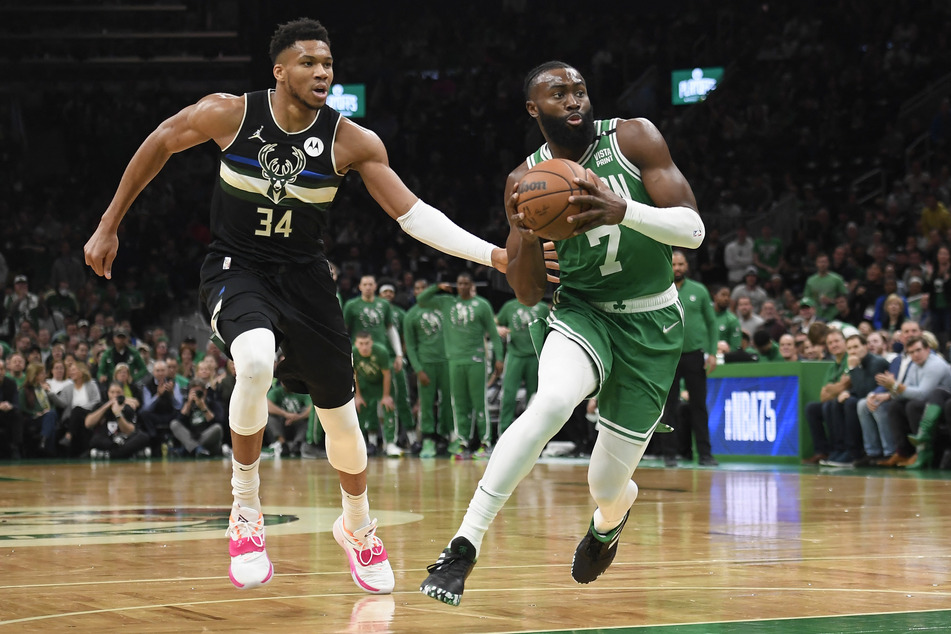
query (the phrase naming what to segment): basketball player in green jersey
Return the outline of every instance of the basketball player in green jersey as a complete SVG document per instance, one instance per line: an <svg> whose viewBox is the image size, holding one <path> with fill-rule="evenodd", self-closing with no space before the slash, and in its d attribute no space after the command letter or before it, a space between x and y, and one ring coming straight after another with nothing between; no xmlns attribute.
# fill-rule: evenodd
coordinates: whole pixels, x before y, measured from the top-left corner
<svg viewBox="0 0 951 634"><path fill-rule="evenodd" d="M345 302L343 309L344 321L351 337L355 337L357 332L366 331L372 336L375 343L385 346L392 358L398 350L400 358L403 354L391 303L376 295L377 285L375 277L371 275L362 275L359 284L360 295Z"/></svg>
<svg viewBox="0 0 951 634"><path fill-rule="evenodd" d="M353 358L355 377L355 401L361 426L368 435L375 437L382 421L384 444L396 444L396 424L394 414L394 403L391 395L392 379L391 375L393 364L391 355L385 346L374 341L370 333L366 331L358 331L354 337Z"/></svg>
<svg viewBox="0 0 951 634"><path fill-rule="evenodd" d="M393 361L391 380L393 382L398 371L402 377L403 354L395 308L389 301L376 295L378 286L374 275L363 275L359 283L360 295L347 301L343 307L344 321L352 338L358 332L366 330L372 337L374 342L385 347ZM402 453L394 441L383 446L387 454L393 457L399 457ZM391 385L394 399L398 393L396 387Z"/></svg>
<svg viewBox="0 0 951 634"><path fill-rule="evenodd" d="M435 458L437 454L436 445L437 431L434 410L438 394L439 417L438 434L448 437L452 431L453 423L450 401L450 379L443 332L443 313L436 308L423 308L417 303L410 308L403 323L403 330L407 355L416 374L419 399L419 416L422 445L419 458ZM429 285L428 280L420 279L414 283L414 294L418 297Z"/></svg>
<svg viewBox="0 0 951 634"><path fill-rule="evenodd" d="M394 370L392 377L393 397L396 409L396 419L398 426L398 434L405 432L408 447L412 446L415 441L415 422L411 410L409 385L404 355L400 355L400 370ZM396 292L392 283L383 283L379 289L379 296L390 304L393 315L393 321L395 328L398 342L403 333L403 324L407 311L394 302ZM401 349L405 354L405 344Z"/></svg>
<svg viewBox="0 0 951 634"><path fill-rule="evenodd" d="M576 549L570 575L579 583L593 582L613 562L621 532L638 491L631 477L661 417L683 345L684 324L671 264L671 245L695 249L703 239L704 229L691 188L674 163L661 133L648 120L595 120L584 80L577 70L561 62L548 62L530 71L525 80L526 108L539 125L547 142L509 175L506 184L506 209L510 223L507 278L520 301L529 307L540 302L546 289L546 271L540 239L523 226L517 207L519 181L534 164L551 157L572 159L586 168L586 179L575 179L584 192L569 199L589 208L568 218L577 226L572 236L555 244L560 264L560 279L539 360L539 389L531 404L499 440L456 535L433 565L420 588L426 596L457 606L490 524L543 449L582 400L598 396L598 434L588 469L589 490L597 505L586 533ZM523 533L537 532L537 526L525 526Z"/></svg>
<svg viewBox="0 0 951 634"><path fill-rule="evenodd" d="M504 367L501 359L502 343L497 330L491 305L486 299L476 295L472 277L467 271L457 275L457 296L437 295L440 290L451 291L451 285L444 283L427 288L417 296L417 304L424 308L436 308L442 312L446 354L448 358L454 430L449 447L450 454L458 458L463 457L472 433L473 419L481 445L471 457L479 459L487 457L491 446L491 430L488 424L488 408L486 398L486 337L492 343L495 360L495 372L500 375Z"/></svg>
<svg viewBox="0 0 951 634"><path fill-rule="evenodd" d="M505 303L496 315L496 321L507 336L507 346L505 355L499 418L499 433L500 435L513 423L518 389L524 380L526 391L526 400L530 400L537 390L538 380L538 358L531 340L529 326L537 320L545 320L550 312L547 304L539 303L531 307L523 305L516 297Z"/></svg>

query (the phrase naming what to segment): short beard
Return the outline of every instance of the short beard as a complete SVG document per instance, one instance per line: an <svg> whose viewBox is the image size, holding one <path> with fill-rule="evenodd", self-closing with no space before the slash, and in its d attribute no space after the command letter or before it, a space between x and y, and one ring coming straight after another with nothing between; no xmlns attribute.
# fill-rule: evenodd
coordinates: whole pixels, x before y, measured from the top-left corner
<svg viewBox="0 0 951 634"><path fill-rule="evenodd" d="M288 94L293 98L299 102L309 109L316 112L316 111L320 110L322 106L316 106L309 102L297 91L288 83L287 86Z"/></svg>
<svg viewBox="0 0 951 634"><path fill-rule="evenodd" d="M561 117L551 116L539 111L539 122L544 133L550 143L569 150L582 152L594 141L595 130L593 110L589 110L585 113L579 113L583 119L580 126L571 126L566 121L567 117Z"/></svg>

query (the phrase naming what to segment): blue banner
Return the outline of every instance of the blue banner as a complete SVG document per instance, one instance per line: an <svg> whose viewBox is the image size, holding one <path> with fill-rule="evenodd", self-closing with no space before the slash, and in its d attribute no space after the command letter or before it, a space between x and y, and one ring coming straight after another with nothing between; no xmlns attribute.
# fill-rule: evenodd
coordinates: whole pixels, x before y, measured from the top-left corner
<svg viewBox="0 0 951 634"><path fill-rule="evenodd" d="M714 454L737 455L787 456L799 456L798 427L799 405L799 377L795 376L763 377L709 378L707 384L707 403L712 450Z"/></svg>

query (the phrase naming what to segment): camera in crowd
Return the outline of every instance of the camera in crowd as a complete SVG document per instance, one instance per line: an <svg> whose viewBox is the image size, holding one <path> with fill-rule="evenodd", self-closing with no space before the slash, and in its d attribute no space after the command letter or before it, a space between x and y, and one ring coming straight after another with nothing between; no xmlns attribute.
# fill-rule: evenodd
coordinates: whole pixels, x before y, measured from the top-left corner
<svg viewBox="0 0 951 634"><path fill-rule="evenodd" d="M125 397L124 395L120 395L116 397L116 403L121 406L125 403Z"/></svg>

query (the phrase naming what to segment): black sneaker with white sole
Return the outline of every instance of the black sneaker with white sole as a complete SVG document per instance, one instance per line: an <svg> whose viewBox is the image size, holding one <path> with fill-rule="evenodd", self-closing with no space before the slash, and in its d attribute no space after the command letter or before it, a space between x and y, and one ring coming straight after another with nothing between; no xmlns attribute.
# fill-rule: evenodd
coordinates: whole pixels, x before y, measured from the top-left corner
<svg viewBox="0 0 951 634"><path fill-rule="evenodd" d="M578 583L585 584L595 581L611 564L615 558L620 534L631 512L627 512L619 525L604 536L595 530L592 521L586 534L577 547L572 561L571 574L573 579Z"/></svg>
<svg viewBox="0 0 951 634"><path fill-rule="evenodd" d="M460 536L453 539L448 548L444 549L435 563L427 567L429 574L420 587L420 591L425 595L453 606L459 606L464 589L465 582L476 562L475 558L476 550L469 540Z"/></svg>

